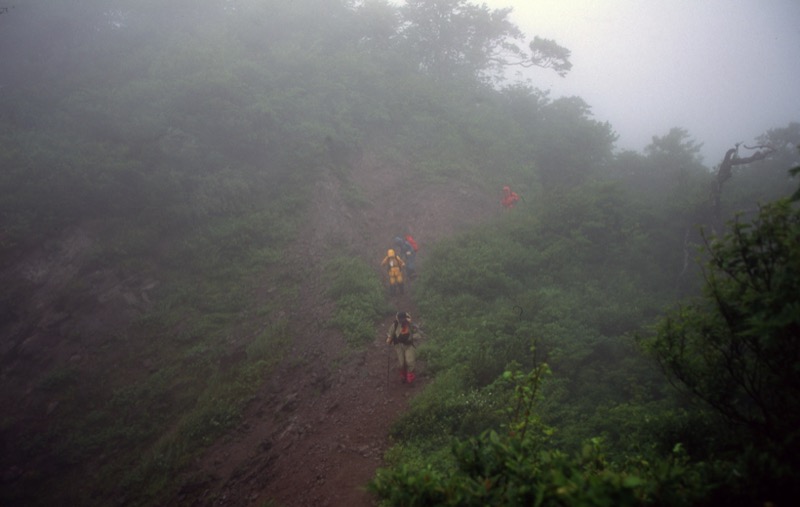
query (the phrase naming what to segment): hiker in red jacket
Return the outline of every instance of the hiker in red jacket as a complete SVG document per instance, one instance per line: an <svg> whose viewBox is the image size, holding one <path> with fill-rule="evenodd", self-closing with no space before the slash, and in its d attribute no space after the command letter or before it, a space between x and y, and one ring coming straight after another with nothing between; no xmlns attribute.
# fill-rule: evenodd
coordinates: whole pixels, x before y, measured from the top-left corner
<svg viewBox="0 0 800 507"><path fill-rule="evenodd" d="M501 204L507 209L514 207L515 203L519 201L520 199L519 195L512 191L509 186L503 186L503 197L501 200Z"/></svg>

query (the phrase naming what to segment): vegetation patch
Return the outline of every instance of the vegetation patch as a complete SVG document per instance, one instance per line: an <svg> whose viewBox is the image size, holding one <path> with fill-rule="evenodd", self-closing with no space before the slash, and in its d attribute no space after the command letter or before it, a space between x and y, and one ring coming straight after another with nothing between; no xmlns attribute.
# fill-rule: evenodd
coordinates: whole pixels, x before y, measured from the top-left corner
<svg viewBox="0 0 800 507"><path fill-rule="evenodd" d="M382 284L372 268L363 260L351 257L336 257L325 265L326 295L337 304L331 324L343 332L346 339L351 345L358 346L368 343L375 338L375 322L390 311Z"/></svg>

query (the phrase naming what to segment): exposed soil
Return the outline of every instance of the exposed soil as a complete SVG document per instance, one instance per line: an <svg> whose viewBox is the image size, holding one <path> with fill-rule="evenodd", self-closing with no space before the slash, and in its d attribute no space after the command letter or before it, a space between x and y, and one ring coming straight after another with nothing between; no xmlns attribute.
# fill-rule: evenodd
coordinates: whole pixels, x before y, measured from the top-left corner
<svg viewBox="0 0 800 507"><path fill-rule="evenodd" d="M383 463L383 455L390 446L389 428L406 409L408 401L429 382L423 363L419 365L415 384L403 384L396 369L394 352L384 341L392 316L377 326L374 341L362 350L349 349L340 335L324 328L332 309L323 306L318 264L314 264L301 290L301 306L293 316L295 340L290 355L248 410L244 423L232 435L217 442L197 465L194 483L187 483L181 502L188 505L258 506L270 500L280 506L370 506L376 503L364 487ZM328 174L316 184L314 215L296 248L299 259L322 258L328 253L319 250L333 234L348 252L372 263L387 283L379 265L394 236L411 232L421 247L417 257L417 271L424 270L425 254L433 243L500 212L496 196L462 185L417 185L403 168L383 166L363 155L345 179ZM413 299L413 280L403 295L390 298L396 311L410 311L415 320L424 326L424 315L419 315ZM367 203L356 213L342 200L346 189L363 197Z"/></svg>
<svg viewBox="0 0 800 507"><path fill-rule="evenodd" d="M383 455L390 446L389 428L407 408L408 401L429 382L424 363L418 365L417 381L411 385L401 383L395 367L393 350L383 341L392 316L377 325L373 342L360 349L349 347L342 336L325 325L335 307L325 299L320 275L329 244L340 245L343 253L360 257L374 265L377 274L385 276L379 265L394 236L411 232L420 246L416 269L424 275L426 255L433 243L501 212L497 194L475 189L467 183L419 185L404 168L381 165L366 153L343 175L327 171L314 187L313 211L289 259L304 274L298 304L287 310L293 341L285 360L259 390L238 427L212 445L182 478L183 486L169 505L214 506L370 506L376 503L364 487L384 463ZM91 366L93 350L105 345L67 336L109 336L109 331L150 306L149 292L158 283L150 279L118 280L112 272L93 272L76 258L91 255L91 230L82 229L65 232L63 237L15 267L14 277L23 273L31 287L29 315L0 315L2 341L4 402L41 415L28 423L46 425L48 416L54 409L45 400L31 397L33 381L55 364L68 364L77 369ZM91 314L78 317L63 302L48 299L46 295L59 293L45 285L71 283L77 278L76 266L82 266L82 280L92 279L92 295L100 302ZM390 298L395 311L408 310L423 327L425 315L419 315L413 299L413 280L403 295ZM265 274L260 297L272 298L270 274ZM4 481L13 480L21 471L13 467L2 471ZM1 277L12 276L5 269Z"/></svg>

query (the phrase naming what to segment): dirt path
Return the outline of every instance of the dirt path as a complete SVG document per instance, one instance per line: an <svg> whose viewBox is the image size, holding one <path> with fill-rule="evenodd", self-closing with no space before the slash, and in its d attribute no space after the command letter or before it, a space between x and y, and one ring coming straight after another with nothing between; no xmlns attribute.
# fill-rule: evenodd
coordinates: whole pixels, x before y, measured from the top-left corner
<svg viewBox="0 0 800 507"><path fill-rule="evenodd" d="M325 306L318 266L310 268L300 289L301 306L290 315L295 340L287 358L249 406L243 422L234 432L216 442L194 466L174 503L195 506L372 506L376 502L363 488L383 463L383 455L390 446L389 428L406 409L410 399L429 382L423 364L419 365L417 381L411 386L401 383L396 373L394 353L383 341L392 316L377 326L374 341L358 351L348 347L341 335L325 327L333 308ZM380 275L378 264L395 235L411 230L421 246L417 267L424 269L425 249L437 240L475 223L497 211L493 197L462 185L449 188L437 186L415 188L404 180L407 175L401 168L381 166L365 156L355 165L346 181L327 173L316 185L313 215L296 246L298 258L323 258L323 246L331 243L331 235L353 255L357 255L374 264ZM398 311L405 310L419 317L411 289L389 301ZM354 191L370 204L355 212L345 204L344 193ZM408 188L407 193L387 192L392 188ZM424 317L414 319L424 324Z"/></svg>
<svg viewBox="0 0 800 507"><path fill-rule="evenodd" d="M193 479L185 485L178 502L185 505L263 505L268 499L281 506L369 506L375 504L363 488L383 463L382 456L389 446L388 428L406 408L408 400L428 382L424 374L411 386L400 383L396 374L394 353L376 331L376 339L361 351L348 350L340 336L330 335L325 338L326 342L311 346L301 338L292 351L289 358L254 401L245 416L245 422L232 434L216 443L204 456ZM399 305L415 310L408 297L397 300ZM379 328L386 329L390 322L388 318ZM311 331L305 337L318 335Z"/></svg>

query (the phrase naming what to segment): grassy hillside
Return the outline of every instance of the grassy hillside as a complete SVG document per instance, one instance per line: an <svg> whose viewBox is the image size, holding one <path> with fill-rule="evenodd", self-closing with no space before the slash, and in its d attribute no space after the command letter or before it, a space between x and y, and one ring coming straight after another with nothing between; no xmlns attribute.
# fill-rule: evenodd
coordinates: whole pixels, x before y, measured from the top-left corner
<svg viewBox="0 0 800 507"><path fill-rule="evenodd" d="M670 391L659 369L641 354L634 339L679 295L697 294L702 280L692 259L701 240L697 227L712 224L707 192L715 172L698 162L695 142L680 128L656 140L646 153L615 153L613 126L593 120L590 106L577 97L554 100L533 86L492 81L490 63L469 47L475 26L459 26L465 36L429 45L411 13L383 3L309 0L147 2L86 0L74 3L38 0L0 14L0 52L5 69L0 96L0 281L0 324L3 406L2 505L161 505L180 487L181 473L207 447L225 437L242 418L255 390L270 381L308 319L300 292L311 283L327 327L345 335L354 349L364 344L387 309L369 251L361 253L339 225L373 246L356 216L395 229L406 202L403 192L412 190L424 212L463 223L509 183L524 197L518 207L462 236L430 238L425 268L413 294L425 319L429 345L420 351L437 381L393 431L399 446L391 454L396 465L452 470L449 436L467 438L505 423L517 382L547 362L548 380L536 378L537 420L551 447L574 452L588 439L601 436L619 467L641 448L641 459L701 444L713 419ZM763 134L776 149L767 160L740 169L722 193L725 217L788 193L786 170L797 160L800 126L793 124ZM335 228L307 236L319 196L336 187ZM483 37L485 50L515 32L500 23ZM365 180L357 169L381 168L393 184ZM431 58L449 54L470 54L432 69ZM442 188L452 189L459 206L439 197Z"/></svg>

